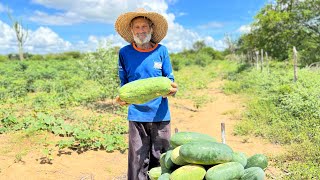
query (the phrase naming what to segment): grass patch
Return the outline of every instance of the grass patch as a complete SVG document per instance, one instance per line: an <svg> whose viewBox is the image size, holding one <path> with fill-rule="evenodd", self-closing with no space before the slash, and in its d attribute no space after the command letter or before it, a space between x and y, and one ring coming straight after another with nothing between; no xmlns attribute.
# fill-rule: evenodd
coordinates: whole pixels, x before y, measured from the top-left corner
<svg viewBox="0 0 320 180"><path fill-rule="evenodd" d="M228 94L232 94L237 93L249 98L248 99L247 109L240 124L236 125L234 132L235 135L258 136L269 139L273 143L287 144L290 148L286 154L279 159L278 164L283 170L285 174L284 179L315 179L319 178L320 167L318 165L320 162L319 156L320 132L320 92L319 88L320 84L320 72L303 69L299 69L299 81L293 83L292 69L282 63L271 63L270 73L257 71L254 67L245 69L240 71L241 65L236 71L229 73L226 77L228 81L223 88L224 92Z"/></svg>

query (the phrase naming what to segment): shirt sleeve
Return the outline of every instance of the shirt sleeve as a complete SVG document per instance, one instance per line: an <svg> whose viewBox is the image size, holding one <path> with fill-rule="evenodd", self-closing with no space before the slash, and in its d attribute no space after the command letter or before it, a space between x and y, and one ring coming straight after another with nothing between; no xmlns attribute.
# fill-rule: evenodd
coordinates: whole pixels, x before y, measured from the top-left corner
<svg viewBox="0 0 320 180"><path fill-rule="evenodd" d="M164 49L164 53L162 54L164 54L162 65L162 74L163 76L168 78L173 82L174 82L174 78L173 71L169 55L168 51L165 47Z"/></svg>
<svg viewBox="0 0 320 180"><path fill-rule="evenodd" d="M118 70L120 81L120 86L122 86L127 83L128 83L128 81L127 74L125 69L123 55L122 57L121 53L119 53L118 69Z"/></svg>

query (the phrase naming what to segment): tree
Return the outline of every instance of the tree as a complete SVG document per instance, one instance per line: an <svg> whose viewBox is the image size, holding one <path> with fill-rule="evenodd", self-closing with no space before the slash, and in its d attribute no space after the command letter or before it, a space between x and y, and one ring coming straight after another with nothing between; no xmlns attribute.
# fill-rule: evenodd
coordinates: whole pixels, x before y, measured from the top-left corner
<svg viewBox="0 0 320 180"><path fill-rule="evenodd" d="M196 41L193 45L193 50L198 51L203 48L207 46L206 45L204 41L205 40L198 40L200 41Z"/></svg>
<svg viewBox="0 0 320 180"><path fill-rule="evenodd" d="M117 49L111 47L112 42L105 42L105 44L100 43L96 51L97 52L90 52L84 55L85 62L80 64L87 73L87 78L99 82L104 88L106 98L111 98L113 102L117 92L120 84L118 76L118 55L115 50ZM115 111L115 104L116 103L112 102L112 108L113 114Z"/></svg>
<svg viewBox="0 0 320 180"><path fill-rule="evenodd" d="M23 47L28 37L28 29L24 30L22 23L22 20L18 21L14 19L11 15L9 11L8 10L8 15L12 23L12 28L14 29L18 43L19 54L19 58L22 62L24 60L23 51Z"/></svg>
<svg viewBox="0 0 320 180"><path fill-rule="evenodd" d="M238 40L239 51L246 53L254 50L255 49L264 49L271 56L280 60L284 60L289 58L288 51L289 53L294 45L300 53L301 51L301 62L304 64L308 64L312 62L320 61L320 49L319 45L320 41L320 0L276 0L276 3L267 5L261 9L255 17L255 21L251 25L252 29L250 33L241 36L239 42Z"/></svg>
<svg viewBox="0 0 320 180"><path fill-rule="evenodd" d="M233 39L230 34L226 33L224 39L224 40L228 47L229 51L233 54L235 54L236 48L236 40Z"/></svg>

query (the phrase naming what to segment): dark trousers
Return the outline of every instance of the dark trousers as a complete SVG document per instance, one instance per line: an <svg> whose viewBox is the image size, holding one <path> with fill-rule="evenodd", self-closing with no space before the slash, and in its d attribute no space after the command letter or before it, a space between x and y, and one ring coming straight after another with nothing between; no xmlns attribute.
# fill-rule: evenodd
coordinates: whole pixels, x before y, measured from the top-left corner
<svg viewBox="0 0 320 180"><path fill-rule="evenodd" d="M170 128L170 121L146 123L139 122L129 121L129 141L128 164L128 180L147 180L148 178L147 171L154 167L160 166L159 158L161 154L167 151L169 147L169 140L171 135Z"/></svg>

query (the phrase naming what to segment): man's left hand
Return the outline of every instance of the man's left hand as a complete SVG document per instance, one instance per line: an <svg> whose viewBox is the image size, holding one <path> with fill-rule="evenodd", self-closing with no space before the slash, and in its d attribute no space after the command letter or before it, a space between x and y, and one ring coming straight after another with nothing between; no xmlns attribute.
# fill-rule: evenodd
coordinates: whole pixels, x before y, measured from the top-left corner
<svg viewBox="0 0 320 180"><path fill-rule="evenodd" d="M178 92L178 87L177 83L173 82L171 84L172 88L171 88L169 93L165 96L162 97L165 98L169 96L171 96L175 94L176 94L177 90Z"/></svg>

